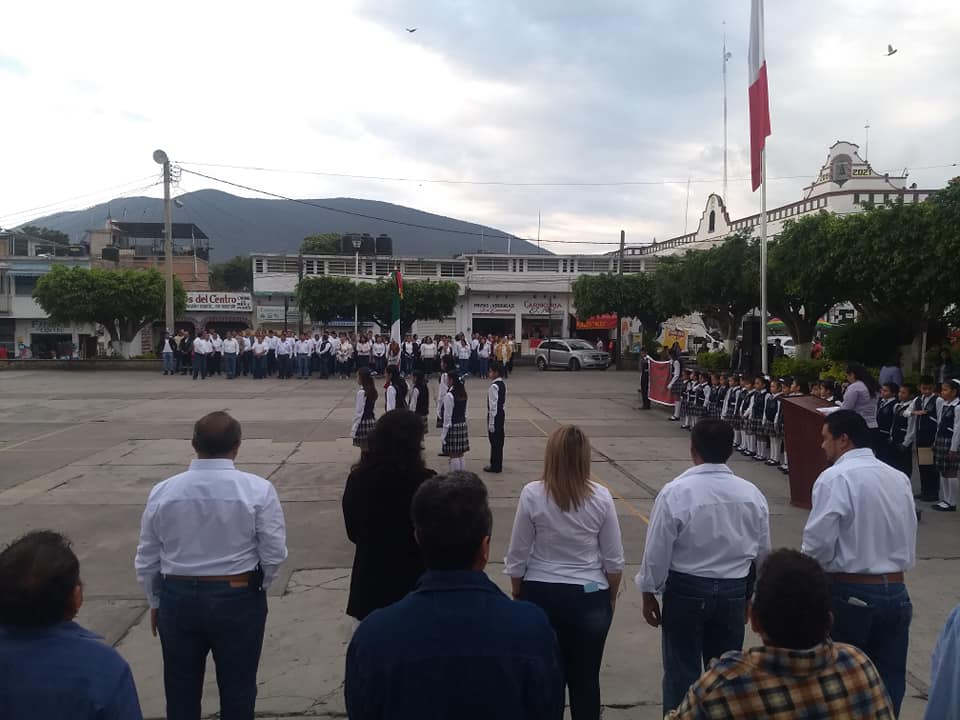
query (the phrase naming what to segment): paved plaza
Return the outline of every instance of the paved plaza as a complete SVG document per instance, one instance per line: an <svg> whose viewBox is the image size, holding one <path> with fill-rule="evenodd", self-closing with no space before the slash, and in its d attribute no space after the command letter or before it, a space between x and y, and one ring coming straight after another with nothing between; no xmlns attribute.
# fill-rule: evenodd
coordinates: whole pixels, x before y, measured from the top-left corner
<svg viewBox="0 0 960 720"><path fill-rule="evenodd" d="M278 489L287 519L290 556L272 590L259 683L258 713L271 718L345 716L342 688L346 637L343 617L353 551L343 529L340 500L348 470L358 454L348 437L356 386L351 380L196 380L137 372L0 371L0 544L32 528L53 528L69 534L79 555L86 600L78 621L103 635L132 665L146 718L164 717L159 641L150 635L146 604L132 570L141 513L151 486L188 465L193 421L211 410L227 410L243 424L244 439L237 465L270 479ZM660 410L637 411L636 373L542 373L522 367L509 380L505 469L501 476L480 473L487 460L485 418L486 382L468 381L471 452L467 456L468 469L479 472L490 489L495 522L489 576L506 588L502 565L519 491L540 473L546 434L560 424L577 423L591 436L595 475L616 496L628 564L624 586L607 644L601 679L605 718L660 718L660 636L641 619L640 595L631 581L642 555L646 523L657 490L690 465L688 436ZM914 604L904 718L922 718L932 647L947 615L960 598L960 516L925 512L920 523L917 568L907 577ZM774 546L799 547L806 512L789 506L787 479L777 471L736 455L733 470L757 484L769 500ZM445 471L446 459L438 457L439 433L432 427L425 446L429 466ZM208 672L204 716L217 714L217 696L212 671Z"/></svg>

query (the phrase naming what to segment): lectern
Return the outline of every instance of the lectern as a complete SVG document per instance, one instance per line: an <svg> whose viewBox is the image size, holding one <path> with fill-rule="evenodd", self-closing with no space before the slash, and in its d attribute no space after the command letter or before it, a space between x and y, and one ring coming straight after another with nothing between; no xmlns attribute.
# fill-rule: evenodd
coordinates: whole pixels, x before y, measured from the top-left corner
<svg viewBox="0 0 960 720"><path fill-rule="evenodd" d="M831 406L829 402L810 396L782 398L782 409L784 417L785 444L788 456L789 470L790 502L793 506L808 509L812 507L812 487L818 476L828 466L822 447L822 429L826 416L816 409Z"/></svg>

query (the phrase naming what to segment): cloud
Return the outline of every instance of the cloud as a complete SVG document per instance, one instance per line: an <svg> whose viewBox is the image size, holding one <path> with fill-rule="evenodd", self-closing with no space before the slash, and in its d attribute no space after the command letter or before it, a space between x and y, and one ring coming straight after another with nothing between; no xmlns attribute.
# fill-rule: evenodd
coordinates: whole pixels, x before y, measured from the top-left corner
<svg viewBox="0 0 960 720"><path fill-rule="evenodd" d="M0 71L18 75L26 75L28 71L22 62L16 58L3 55L0 55Z"/></svg>

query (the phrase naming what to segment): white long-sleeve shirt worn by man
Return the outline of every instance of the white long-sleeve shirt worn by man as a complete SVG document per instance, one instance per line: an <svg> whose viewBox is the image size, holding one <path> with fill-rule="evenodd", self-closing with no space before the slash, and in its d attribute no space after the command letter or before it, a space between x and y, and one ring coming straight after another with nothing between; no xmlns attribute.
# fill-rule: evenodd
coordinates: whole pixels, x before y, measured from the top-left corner
<svg viewBox="0 0 960 720"><path fill-rule="evenodd" d="M159 483L152 490L142 517L140 538L135 561L137 577L146 594L151 608L159 608L159 581L161 575L204 576L225 576L238 575L262 568L264 589L271 585L287 555L284 513L274 486L262 477L237 470L230 458L193 459L188 470Z"/></svg>

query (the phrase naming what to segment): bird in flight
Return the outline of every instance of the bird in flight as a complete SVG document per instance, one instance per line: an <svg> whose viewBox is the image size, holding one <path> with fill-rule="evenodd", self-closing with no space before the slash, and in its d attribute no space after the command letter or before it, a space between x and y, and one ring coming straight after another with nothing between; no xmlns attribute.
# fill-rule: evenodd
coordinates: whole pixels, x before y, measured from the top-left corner
<svg viewBox="0 0 960 720"><path fill-rule="evenodd" d="M888 49L886 55L887 56L889 57L898 52L899 51L890 44L888 44Z"/></svg>
<svg viewBox="0 0 960 720"><path fill-rule="evenodd" d="M415 28L406 28L406 30L408 33L412 33L416 32L418 28L414 27Z"/></svg>

